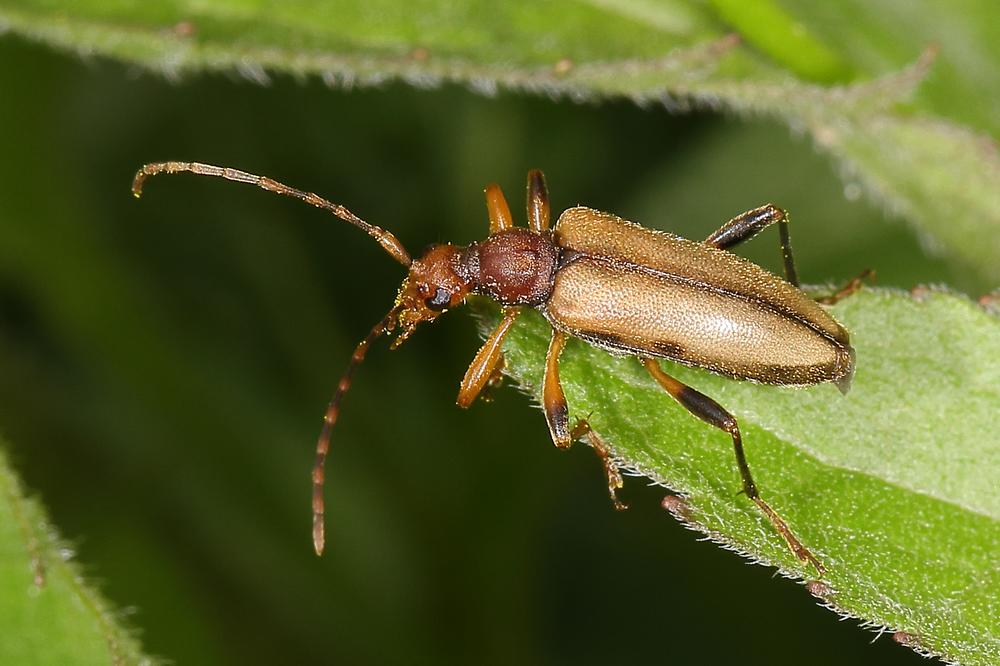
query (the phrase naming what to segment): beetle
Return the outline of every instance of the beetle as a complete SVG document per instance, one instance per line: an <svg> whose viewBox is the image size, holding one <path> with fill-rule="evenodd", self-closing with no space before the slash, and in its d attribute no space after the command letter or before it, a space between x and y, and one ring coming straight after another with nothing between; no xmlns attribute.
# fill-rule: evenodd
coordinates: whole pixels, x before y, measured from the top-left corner
<svg viewBox="0 0 1000 666"><path fill-rule="evenodd" d="M144 165L135 175L131 191L139 198L145 179L156 174L187 172L252 184L269 191L302 200L368 232L388 254L409 270L391 309L358 344L328 406L318 440L312 478L313 541L317 555L324 551L324 468L332 430L355 371L375 339L398 330L390 347L397 348L420 325L463 303L470 294L488 295L503 307L502 318L473 359L460 384L457 405L467 407L502 375L504 340L525 308L536 308L553 327L544 371L542 407L554 445L566 449L577 439L587 438L602 462L610 496L616 508L626 508L616 496L624 481L611 450L584 418L570 426L568 405L559 378L559 359L568 338L573 336L612 354L636 356L657 384L693 415L731 435L744 494L757 505L797 557L823 573L823 564L804 546L782 518L761 497L748 466L737 419L714 400L668 375L656 359L664 358L732 378L776 385L811 385L832 381L846 394L855 369L855 354L846 329L800 288L790 245L788 216L771 203L736 216L700 243L640 226L611 214L579 205L564 211L551 229L549 197L543 173L532 169L527 177L527 228L514 226L510 209L498 184L485 187L490 233L486 239L469 245L435 244L414 260L392 233L362 220L345 207L270 179L235 169L192 162L163 162ZM781 278L727 250L777 223L786 279ZM859 288L861 276L822 303L831 303Z"/></svg>

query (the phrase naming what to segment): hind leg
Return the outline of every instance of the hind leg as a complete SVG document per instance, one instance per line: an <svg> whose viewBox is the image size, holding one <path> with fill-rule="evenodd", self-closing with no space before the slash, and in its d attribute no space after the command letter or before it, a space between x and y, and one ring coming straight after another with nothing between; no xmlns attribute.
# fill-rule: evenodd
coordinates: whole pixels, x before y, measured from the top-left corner
<svg viewBox="0 0 1000 666"><path fill-rule="evenodd" d="M732 437L737 463L743 483L742 492L757 505L784 539L794 554L801 560L812 564L820 574L825 572L823 565L799 540L778 513L771 508L760 496L746 460L740 431L735 417L710 398L673 378L662 370L656 360L644 357L641 361L655 381L676 400L691 413L706 422L726 432Z"/></svg>

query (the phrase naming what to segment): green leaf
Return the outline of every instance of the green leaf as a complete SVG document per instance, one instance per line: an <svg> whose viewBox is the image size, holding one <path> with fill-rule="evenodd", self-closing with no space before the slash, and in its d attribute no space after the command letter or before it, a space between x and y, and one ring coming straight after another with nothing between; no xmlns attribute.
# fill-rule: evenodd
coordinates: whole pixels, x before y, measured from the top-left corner
<svg viewBox="0 0 1000 666"><path fill-rule="evenodd" d="M758 0L749 3L738 0L712 0L710 4L722 19L732 26L751 44L803 78L824 81L836 81L848 78L851 69L837 54L811 34L808 28L782 9L778 4L769 0Z"/></svg>
<svg viewBox="0 0 1000 666"><path fill-rule="evenodd" d="M884 3L729 2L591 0L587 3L388 1L362 3L303 0L264 4L247 0L206 3L108 3L98 0L76 2L69 8L49 0L0 0L0 26L85 54L102 54L141 64L171 77L199 70L232 70L261 83L273 72L321 76L333 85L373 84L396 78L423 86L458 80L486 93L507 87L575 98L620 97L681 107L689 104L771 115L810 133L818 145L843 163L845 177L914 225L973 272L996 282L1000 273L1000 165L993 137L1000 129L996 64L1000 56L1000 37L991 0L974 0L897 11ZM908 71L901 68L936 44L939 54L926 87L914 99L912 92L931 66L926 60ZM816 81L847 83L845 87L821 87ZM747 168L767 168L767 155Z"/></svg>
<svg viewBox="0 0 1000 666"><path fill-rule="evenodd" d="M25 498L16 475L10 469L0 441L0 600L0 623L5 637L0 642L0 664L150 664L154 661L143 655L135 637L121 627L115 614L100 596L82 577L77 567L70 559L70 549L58 539L38 503Z"/></svg>
<svg viewBox="0 0 1000 666"><path fill-rule="evenodd" d="M965 298L931 290L919 295L868 288L831 309L850 331L857 354L857 374L846 398L831 384L807 388L782 388L735 381L665 361L665 371L717 400L740 420L749 463L762 494L828 569L821 583L809 587L835 610L905 634L914 648L965 664L996 664L1000 658L1000 446L1000 320ZM691 416L658 387L634 359L614 357L574 339L565 348L560 373L573 418L587 418L626 466L685 497L676 512L696 530L791 577L810 579L817 573L795 558L764 516L743 495L729 436ZM514 327L506 345L507 371L538 400L550 327L533 311Z"/></svg>

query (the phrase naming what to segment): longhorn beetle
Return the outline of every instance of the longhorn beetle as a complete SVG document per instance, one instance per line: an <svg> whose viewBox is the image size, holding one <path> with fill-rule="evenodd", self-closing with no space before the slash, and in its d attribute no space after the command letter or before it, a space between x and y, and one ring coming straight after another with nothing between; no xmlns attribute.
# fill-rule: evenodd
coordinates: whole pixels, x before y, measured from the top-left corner
<svg viewBox="0 0 1000 666"><path fill-rule="evenodd" d="M234 169L189 162L164 162L144 165L135 175L131 191L139 198L145 178L162 173L187 172L252 184L269 191L300 199L368 232L408 273L389 312L357 346L326 411L312 474L313 541L317 555L324 549L324 467L332 430L354 373L374 339L399 329L391 347L399 347L421 322L433 320L474 293L487 295L503 306L502 318L476 355L461 382L457 404L467 408L487 386L499 381L503 363L502 344L520 314L529 306L539 311L553 327L545 364L542 405L553 443L561 449L586 436L602 462L609 492L616 509L626 508L615 495L624 482L609 448L584 419L569 426L567 403L559 379L559 358L568 337L576 337L613 354L637 356L654 380L690 413L731 435L745 495L760 508L797 557L823 573L824 567L760 495L748 467L736 418L712 399L668 375L655 359L665 358L733 378L778 385L809 385L832 381L846 394L854 371L855 357L847 331L799 288L784 211L770 204L739 214L700 243L631 223L611 214L580 206L565 210L551 230L548 192L541 171L530 170L527 181L527 228L515 227L505 197L496 183L484 188L491 232L485 240L465 246L434 244L415 261L392 233L363 221L343 206L267 178ZM785 272L785 281L727 250L777 222ZM858 278L825 302L831 302L859 288Z"/></svg>

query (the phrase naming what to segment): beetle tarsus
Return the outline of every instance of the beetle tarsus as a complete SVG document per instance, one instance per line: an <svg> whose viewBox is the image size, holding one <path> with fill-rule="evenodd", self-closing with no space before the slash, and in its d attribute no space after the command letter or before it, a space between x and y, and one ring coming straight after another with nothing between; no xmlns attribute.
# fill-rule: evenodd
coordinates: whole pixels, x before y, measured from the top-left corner
<svg viewBox="0 0 1000 666"><path fill-rule="evenodd" d="M758 496L750 498L768 518L777 531L781 534L791 551L804 563L812 564L821 576L827 571L819 560L801 543L781 517L763 500Z"/></svg>
<svg viewBox="0 0 1000 666"><path fill-rule="evenodd" d="M826 305L832 305L852 295L861 289L865 280L870 279L874 280L875 276L875 270L866 268L858 275L832 294L828 296L816 299L817 302Z"/></svg>
<svg viewBox="0 0 1000 666"><path fill-rule="evenodd" d="M620 468L614 459L608 446L597 434L586 419L579 419L571 432L572 441L586 437L594 450L601 460L607 482L609 496L616 511L626 510L629 506L617 497L617 491L623 487L624 483Z"/></svg>

